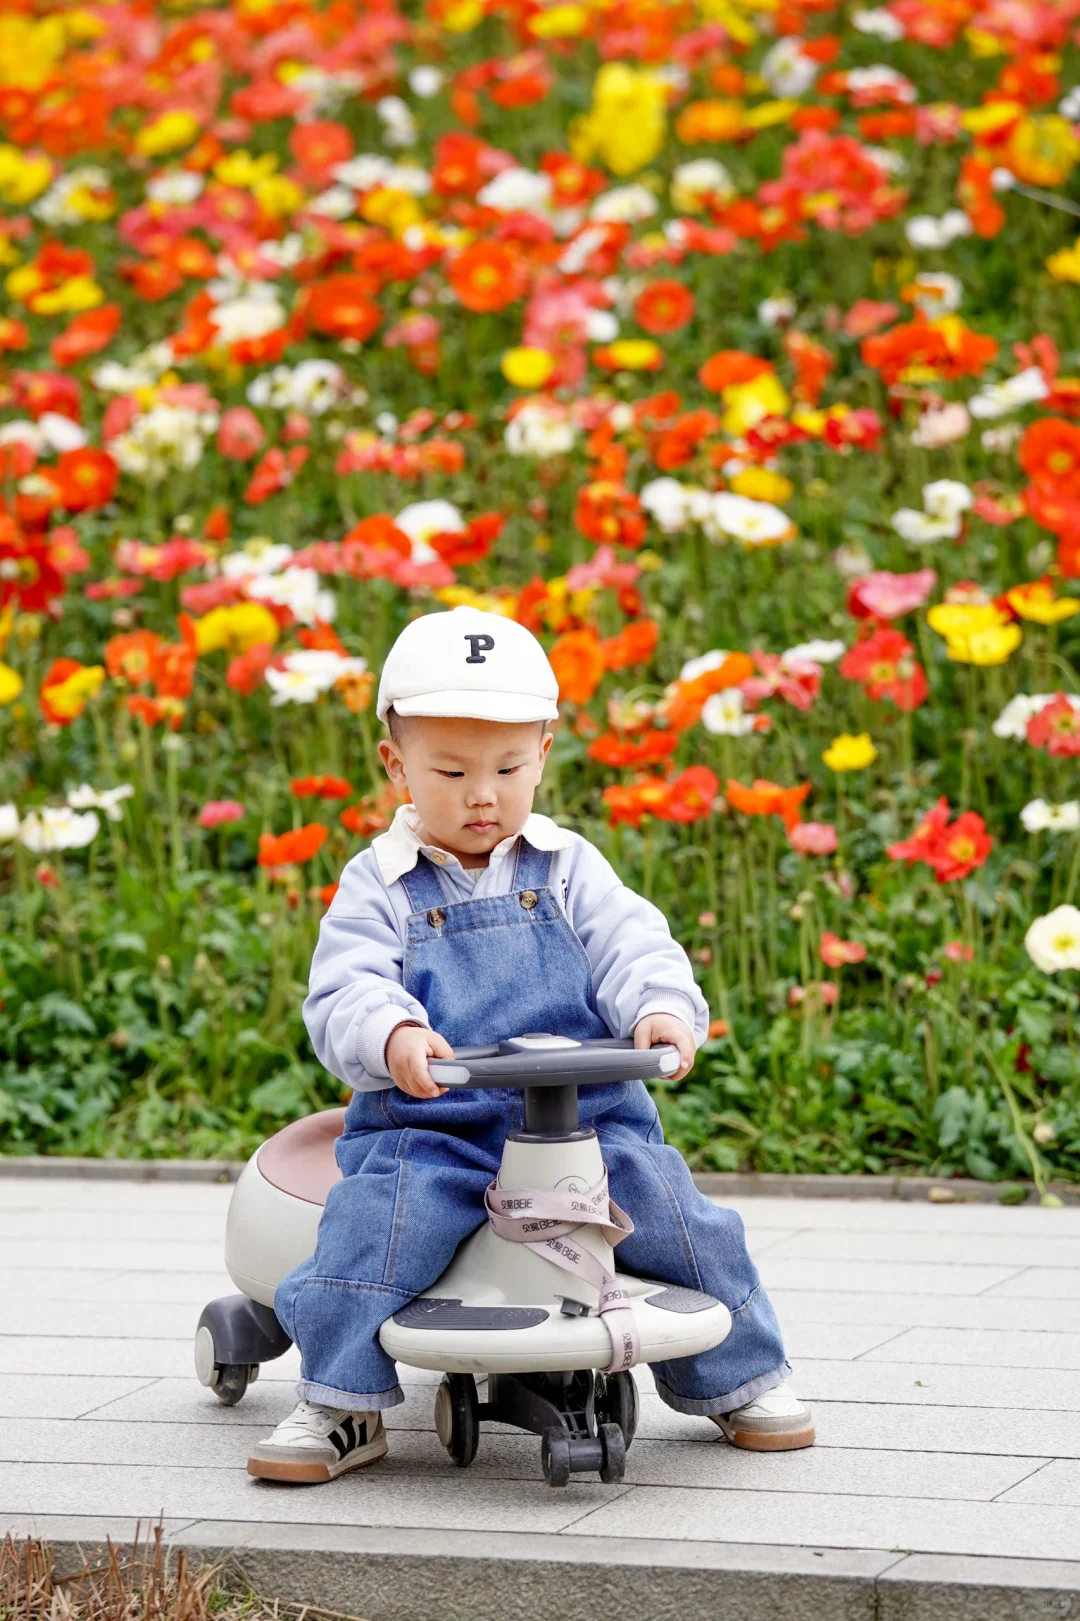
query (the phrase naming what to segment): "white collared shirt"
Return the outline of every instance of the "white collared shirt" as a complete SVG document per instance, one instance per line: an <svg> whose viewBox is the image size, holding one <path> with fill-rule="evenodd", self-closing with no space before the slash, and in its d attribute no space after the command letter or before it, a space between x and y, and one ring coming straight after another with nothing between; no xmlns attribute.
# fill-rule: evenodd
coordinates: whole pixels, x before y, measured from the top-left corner
<svg viewBox="0 0 1080 1621"><path fill-rule="evenodd" d="M420 841L415 808L400 806L391 827L346 866L336 895L322 922L303 1013L318 1059L331 1073L356 1090L382 1089L390 1084L384 1056L387 1039L401 1022L429 1023L425 1008L403 988L402 968L411 904L400 880L424 853L435 865L449 904L507 894L512 882L518 837L552 855L548 886L589 957L596 1010L614 1035L629 1036L643 1016L663 1012L675 1015L692 1029L699 1044L706 1036L709 1013L684 950L672 939L665 917L657 908L623 884L599 850L579 835L538 814L529 815L520 834L499 842L483 869L465 869L456 855Z"/></svg>

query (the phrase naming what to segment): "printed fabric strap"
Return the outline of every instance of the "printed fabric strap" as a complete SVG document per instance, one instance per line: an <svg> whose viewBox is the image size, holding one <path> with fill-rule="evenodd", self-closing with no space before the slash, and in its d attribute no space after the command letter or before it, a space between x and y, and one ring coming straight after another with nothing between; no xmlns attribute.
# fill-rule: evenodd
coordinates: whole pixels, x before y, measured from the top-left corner
<svg viewBox="0 0 1080 1621"><path fill-rule="evenodd" d="M511 1242L526 1244L532 1251L568 1272L589 1282L599 1291L599 1313L611 1340L613 1358L604 1372L617 1373L631 1368L639 1361L640 1345L628 1291L608 1272L601 1261L583 1246L568 1241L581 1225L598 1226L608 1242L614 1246L634 1231L630 1217L609 1199L607 1170L598 1183L580 1194L541 1189L503 1190L493 1181L484 1194L489 1223L498 1236Z"/></svg>

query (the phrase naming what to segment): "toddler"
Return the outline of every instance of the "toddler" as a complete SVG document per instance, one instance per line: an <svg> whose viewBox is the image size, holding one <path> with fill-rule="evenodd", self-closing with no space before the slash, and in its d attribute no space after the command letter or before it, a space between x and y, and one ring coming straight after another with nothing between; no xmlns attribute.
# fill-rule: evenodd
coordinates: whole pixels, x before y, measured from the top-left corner
<svg viewBox="0 0 1080 1621"><path fill-rule="evenodd" d="M336 1151L342 1178L328 1194L314 1255L277 1286L274 1309L303 1357L298 1406L253 1453L248 1468L256 1476L298 1483L327 1481L386 1454L381 1412L403 1400L395 1367L378 1340L380 1324L440 1278L461 1242L485 1221L484 1194L499 1168L504 1140L524 1123L521 1091L440 1088L427 1060L536 1030L577 1039L631 1035L637 1048L672 1043L687 1074L709 1018L686 956L658 909L623 885L604 857L584 838L531 811L557 717L557 681L541 646L525 628L500 616L462 608L414 620L394 644L383 669L376 712L389 731L379 750L392 783L409 796L390 828L348 864L321 928L303 1014L319 1060L354 1091ZM742 1220L700 1195L680 1154L665 1144L655 1106L642 1082L584 1087L580 1118L598 1134L613 1200L630 1214L635 1230L618 1245L619 1269L713 1294L733 1315L728 1339L705 1353L653 1365L657 1392L671 1408L712 1420L736 1447L781 1451L813 1444L812 1416L792 1391L779 1326L746 1249Z"/></svg>

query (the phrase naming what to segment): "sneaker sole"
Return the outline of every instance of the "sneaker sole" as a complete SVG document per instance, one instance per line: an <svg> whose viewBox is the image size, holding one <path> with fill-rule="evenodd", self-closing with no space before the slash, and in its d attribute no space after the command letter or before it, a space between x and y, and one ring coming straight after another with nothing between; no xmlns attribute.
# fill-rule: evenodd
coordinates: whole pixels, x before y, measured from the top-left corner
<svg viewBox="0 0 1080 1621"><path fill-rule="evenodd" d="M774 1452L803 1449L814 1445L817 1433L812 1425L797 1431L762 1431L750 1429L740 1429L729 1425L724 1418L717 1415L715 1421L729 1443L741 1449L762 1452Z"/></svg>
<svg viewBox="0 0 1080 1621"><path fill-rule="evenodd" d="M357 1450L333 1466L319 1461L289 1461L252 1455L248 1460L247 1471L251 1477L291 1484L313 1484L326 1483L354 1469L375 1463L385 1456L389 1449L385 1435Z"/></svg>

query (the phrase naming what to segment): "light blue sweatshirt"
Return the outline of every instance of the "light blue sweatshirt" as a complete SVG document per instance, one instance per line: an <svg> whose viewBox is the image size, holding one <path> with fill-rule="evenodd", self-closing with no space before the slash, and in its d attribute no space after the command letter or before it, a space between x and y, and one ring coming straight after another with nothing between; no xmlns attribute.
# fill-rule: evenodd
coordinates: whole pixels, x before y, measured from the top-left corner
<svg viewBox="0 0 1080 1621"><path fill-rule="evenodd" d="M487 868L465 870L456 856L419 841L415 808L403 805L390 828L345 867L336 896L323 918L302 1013L316 1053L325 1068L356 1091L385 1089L391 1084L384 1054L389 1035L404 1021L430 1024L425 1009L402 986L402 965L411 906L400 877L414 867L421 852L436 864L450 903L503 895L510 889L517 836L504 840L492 851ZM549 887L589 957L596 1009L613 1034L626 1037L647 1014L669 1013L686 1023L699 1045L706 1037L709 1014L684 949L673 940L662 911L623 885L608 861L584 838L535 813L528 818L521 833L535 849L552 852Z"/></svg>

